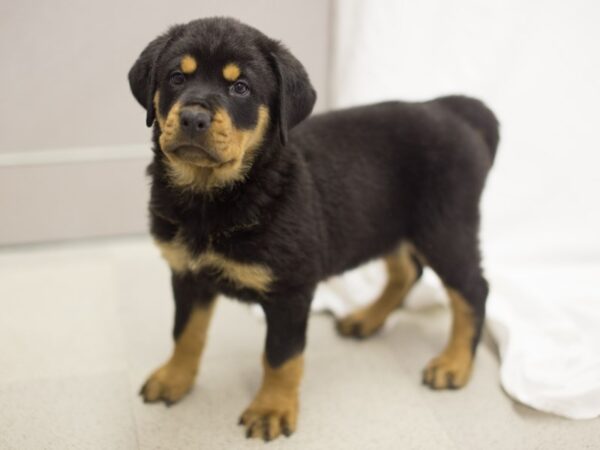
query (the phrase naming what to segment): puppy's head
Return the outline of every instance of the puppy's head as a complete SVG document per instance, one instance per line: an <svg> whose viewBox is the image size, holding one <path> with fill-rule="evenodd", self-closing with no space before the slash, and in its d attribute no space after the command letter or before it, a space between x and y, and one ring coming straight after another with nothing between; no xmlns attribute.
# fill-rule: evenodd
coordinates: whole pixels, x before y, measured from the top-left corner
<svg viewBox="0 0 600 450"><path fill-rule="evenodd" d="M255 29L232 19L212 18L199 20L173 27L150 43L142 53L129 72L130 85L134 96L147 111L147 126L156 123L159 147L172 179L179 186L204 190L225 185L242 179L252 164L257 153L265 146L279 147L278 143L285 144L289 130L309 115L316 99L316 94L302 65L280 43L269 38Z"/></svg>

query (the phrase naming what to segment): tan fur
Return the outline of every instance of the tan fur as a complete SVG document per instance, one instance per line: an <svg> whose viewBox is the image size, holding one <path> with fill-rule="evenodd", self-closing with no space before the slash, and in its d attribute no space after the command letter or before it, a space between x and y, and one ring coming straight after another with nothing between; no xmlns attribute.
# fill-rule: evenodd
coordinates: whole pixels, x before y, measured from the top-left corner
<svg viewBox="0 0 600 450"><path fill-rule="evenodd" d="M276 438L282 433L288 435L292 433L296 428L299 403L299 391L300 383L303 373L304 362L303 355L299 354L285 362L282 366L275 368L271 367L263 354L263 381L260 389L252 402L242 415L240 422L246 426L248 436L264 438L268 440Z"/></svg>
<svg viewBox="0 0 600 450"><path fill-rule="evenodd" d="M208 132L206 145L212 146L228 163L218 167L201 167L173 159L169 160L168 165L170 178L174 185L182 188L201 192L226 185L244 178L255 156L255 151L261 143L267 130L269 122L269 108L264 105L259 107L257 125L252 129L239 129L234 126L231 117L222 107L215 112L211 126ZM169 126L169 117L165 124ZM163 139L161 134L161 145L163 145ZM171 129L164 128L168 133Z"/></svg>
<svg viewBox="0 0 600 450"><path fill-rule="evenodd" d="M210 249L195 257L191 255L187 248L182 244L180 239L176 237L173 241L167 242L156 242L164 258L168 263L172 270L179 273L187 271L196 272L209 267L218 270L220 276L242 288L249 288L264 293L268 292L269 288L273 281L273 276L271 270L267 267L260 264L242 263L226 257Z"/></svg>
<svg viewBox="0 0 600 450"><path fill-rule="evenodd" d="M189 268L191 257L186 247L177 239L167 242L155 240L155 244L159 247L163 258L165 259L172 270L177 273L182 273L190 269Z"/></svg>
<svg viewBox="0 0 600 450"><path fill-rule="evenodd" d="M241 73L241 71L238 65L234 63L229 63L223 68L223 72L222 73L224 78L227 80L232 82L237 80L239 77Z"/></svg>
<svg viewBox="0 0 600 450"><path fill-rule="evenodd" d="M154 96L155 111L161 133L159 137L160 148L167 157L166 165L171 182L178 187L198 192L204 192L243 179L255 156L255 150L260 146L268 128L269 120L269 108L265 105L259 106L257 125L252 129L239 129L234 126L231 118L225 109L221 108L216 110L210 127L208 131L205 144L217 151L227 163L216 167L203 167L180 160L169 151L178 146L180 130L179 116L181 105L178 101L173 105L166 118L161 115L159 109L160 92L158 90Z"/></svg>
<svg viewBox="0 0 600 450"><path fill-rule="evenodd" d="M181 70L184 74L191 74L195 72L197 68L197 62L196 60L193 56L189 55L184 55L181 60L180 62L180 66Z"/></svg>
<svg viewBox="0 0 600 450"><path fill-rule="evenodd" d="M170 152L172 146L173 148L173 142L176 141L180 131L180 115L181 104L177 101L169 111L169 112L166 118L159 118L159 113L157 116L161 130L161 133L159 137L159 144L164 153L168 158L170 162L173 158Z"/></svg>
<svg viewBox="0 0 600 450"><path fill-rule="evenodd" d="M161 400L168 402L175 402L182 398L191 388L196 376L200 359L205 345L208 327L212 316L215 301L214 298L208 307L197 307L193 309L186 325L177 340L171 357L165 364L157 369L149 378L142 390L145 401L151 402Z"/></svg>
<svg viewBox="0 0 600 450"><path fill-rule="evenodd" d="M381 295L371 304L356 311L339 321L337 325L341 334L356 337L368 337L382 327L389 314L402 305L407 294L417 278L417 270L411 258L412 245L404 242L395 253L388 255L385 259L388 276L388 281Z"/></svg>
<svg viewBox="0 0 600 450"><path fill-rule="evenodd" d="M424 381L435 389L456 388L464 386L467 382L471 372L473 356L472 351L472 342L476 331L474 317L471 307L459 292L446 286L450 301L453 317L451 334L450 339L444 351L430 362L424 372Z"/></svg>
<svg viewBox="0 0 600 450"><path fill-rule="evenodd" d="M164 128L165 124L165 117L161 115L159 110L160 92L161 91L157 90L154 96L153 101L155 110L156 118L159 124L159 128L162 130Z"/></svg>

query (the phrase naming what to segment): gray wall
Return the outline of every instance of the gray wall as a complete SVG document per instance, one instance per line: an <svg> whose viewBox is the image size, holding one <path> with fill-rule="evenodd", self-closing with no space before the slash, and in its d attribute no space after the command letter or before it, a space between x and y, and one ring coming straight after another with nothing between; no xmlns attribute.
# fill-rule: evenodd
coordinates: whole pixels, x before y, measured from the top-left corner
<svg viewBox="0 0 600 450"><path fill-rule="evenodd" d="M4 219L0 223L0 244L42 241L145 231L145 206L147 190L143 169L149 157L149 130L145 127L143 111L130 94L126 74L134 60L149 41L172 24L212 15L229 15L255 26L269 35L286 43L306 67L319 94L317 110L323 110L327 103L327 78L330 42L331 5L329 1L257 0L102 1L38 1L4 2L0 8L0 57L3 62L0 77L0 212Z"/></svg>

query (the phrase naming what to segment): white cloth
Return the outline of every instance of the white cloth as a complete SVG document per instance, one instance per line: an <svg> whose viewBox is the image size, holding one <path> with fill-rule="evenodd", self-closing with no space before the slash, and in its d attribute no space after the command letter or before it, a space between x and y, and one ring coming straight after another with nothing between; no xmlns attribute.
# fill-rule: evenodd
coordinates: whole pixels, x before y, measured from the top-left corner
<svg viewBox="0 0 600 450"><path fill-rule="evenodd" d="M494 274L495 287L489 300L487 325L498 343L502 360L501 373L501 382L507 393L520 401L537 409L576 419L592 418L600 415L600 303L596 286L600 273L600 264L564 266L510 268Z"/></svg>
<svg viewBox="0 0 600 450"><path fill-rule="evenodd" d="M357 269L332 278L318 286L312 305L313 311L329 311L337 318L341 318L376 298L384 286L386 277L383 261L379 260L367 264ZM445 304L445 294L438 278L429 269L425 269L421 280L410 292L406 300L406 308L422 308L438 304Z"/></svg>
<svg viewBox="0 0 600 450"><path fill-rule="evenodd" d="M600 261L600 144L598 130L598 106L600 102L600 53L596 47L600 39L600 1L576 0L567 3L557 0L479 2L472 0L424 0L417 2L374 0L337 0L332 88L335 107L392 99L419 100L451 93L463 93L483 98L498 115L501 123L501 145L483 200L483 231L484 268L491 283L487 324L501 351L501 385L510 396L535 408L572 418L590 418L600 415ZM384 275L373 266L331 281L319 289L314 306L331 309L337 316L351 309L360 300L372 299ZM418 289L434 289L431 298L444 298L432 283L435 277L427 275ZM418 305L419 292L409 304Z"/></svg>
<svg viewBox="0 0 600 450"><path fill-rule="evenodd" d="M502 360L501 371L501 382L507 393L521 402L540 410L576 419L592 418L600 415L600 303L594 290L600 271L600 265L580 266L555 266L539 268L534 265L530 267L497 269L492 275L492 287L488 302L487 326L498 344ZM328 311L340 318L375 298L384 285L385 271L382 262L375 262L339 276L319 285L312 308L317 311ZM447 302L441 283L432 271L426 269L421 280L409 294L405 306L410 309L422 309Z"/></svg>

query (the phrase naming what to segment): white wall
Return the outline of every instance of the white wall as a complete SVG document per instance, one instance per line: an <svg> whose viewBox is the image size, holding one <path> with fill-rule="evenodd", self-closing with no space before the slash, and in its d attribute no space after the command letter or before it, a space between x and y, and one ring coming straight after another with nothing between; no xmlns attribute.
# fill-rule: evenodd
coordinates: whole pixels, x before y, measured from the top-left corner
<svg viewBox="0 0 600 450"><path fill-rule="evenodd" d="M0 245L130 233L146 232L147 181L144 176L144 168L150 157L150 132L145 125L145 113L130 94L127 78L128 70L148 42L173 24L213 15L233 16L286 43L306 67L319 94L316 110L324 108L327 103L327 75L330 48L329 27L331 18L330 1L310 0L299 2L292 0L201 0L148 1L25 0L1 2L0 8L0 163Z"/></svg>
<svg viewBox="0 0 600 450"><path fill-rule="evenodd" d="M450 93L464 93L482 98L494 109L501 121L501 145L484 199L484 242L487 253L497 258L553 260L600 257L600 147L598 107L600 100L600 2L592 0L553 1L531 0L527 1L431 0L409 1L361 0L338 0L336 4L337 18L334 75L332 86L333 105L342 106L393 98L419 100Z"/></svg>
<svg viewBox="0 0 600 450"><path fill-rule="evenodd" d="M0 106L0 152L141 143L148 142L148 133L144 125L144 115L130 94L127 78L128 70L148 42L173 24L213 15L230 15L257 27L269 35L284 40L306 66L320 94L318 108L324 106L327 62L329 3L317 0L298 2L291 0L224 1L210 0L195 1L191 0L158 1L138 0L118 1L50 0L3 2L0 11L0 54L2 58Z"/></svg>

